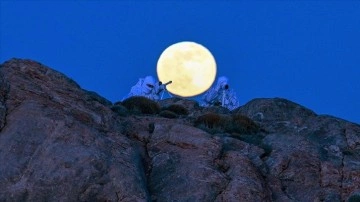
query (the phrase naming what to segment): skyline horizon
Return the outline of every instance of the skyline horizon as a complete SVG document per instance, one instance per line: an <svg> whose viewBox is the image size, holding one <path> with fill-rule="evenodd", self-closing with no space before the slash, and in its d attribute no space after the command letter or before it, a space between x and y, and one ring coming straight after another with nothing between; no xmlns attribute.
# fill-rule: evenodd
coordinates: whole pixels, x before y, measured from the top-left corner
<svg viewBox="0 0 360 202"><path fill-rule="evenodd" d="M84 89L96 92L112 102L120 100L130 92L130 88L141 78L151 75L158 79L156 68L161 53L170 45L182 41L192 41L203 45L213 54L217 67L215 82L219 76L228 76L229 85L235 90L241 106L255 98L271 98L278 97L290 100L312 110L317 114L326 114L355 123L360 124L360 84L359 80L360 70L360 2L349 1L343 2L331 1L249 2L251 1L209 2L205 5L201 2L165 1L140 2L136 1L81 1L0 1L0 62L13 58L26 58L34 60L61 72L77 82ZM199 100L202 94L191 99Z"/></svg>

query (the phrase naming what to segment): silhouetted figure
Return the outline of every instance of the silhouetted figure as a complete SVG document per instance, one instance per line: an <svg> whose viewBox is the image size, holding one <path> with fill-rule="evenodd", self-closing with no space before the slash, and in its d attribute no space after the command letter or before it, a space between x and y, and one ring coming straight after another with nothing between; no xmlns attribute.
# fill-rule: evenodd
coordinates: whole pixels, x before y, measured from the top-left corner
<svg viewBox="0 0 360 202"><path fill-rule="evenodd" d="M231 89L230 88L228 82L228 78L224 76L218 78L217 83L214 87L210 88L204 95L202 99L204 103L201 105L206 106L222 106L231 110L235 109L235 108L239 107L239 103L236 96L235 92Z"/></svg>
<svg viewBox="0 0 360 202"><path fill-rule="evenodd" d="M160 94L164 89L164 84L163 86L161 82L156 82L153 76L147 76L144 78L140 78L138 82L132 87L129 94L122 99L124 100L133 96L142 96L156 101L160 99L159 93Z"/></svg>

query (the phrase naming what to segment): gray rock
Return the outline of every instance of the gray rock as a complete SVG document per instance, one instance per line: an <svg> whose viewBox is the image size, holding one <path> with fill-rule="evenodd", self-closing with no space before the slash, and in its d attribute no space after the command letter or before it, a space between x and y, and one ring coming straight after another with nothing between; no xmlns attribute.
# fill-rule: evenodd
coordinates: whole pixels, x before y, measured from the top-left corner
<svg viewBox="0 0 360 202"><path fill-rule="evenodd" d="M33 61L13 59L3 64L0 69L2 77L9 85L9 90L6 95L1 97L6 107L6 123L0 134L0 163L0 197L0 201L91 201L95 200L126 201L146 201L150 199L146 186L145 177L139 153L133 148L130 140L117 132L113 114L108 105L104 105L103 99L87 99L95 95L83 90L75 83L60 73ZM4 81L0 85L3 90Z"/></svg>
<svg viewBox="0 0 360 202"><path fill-rule="evenodd" d="M183 106L191 113L169 119L156 114L131 114L120 103L114 104L97 94L83 89L75 82L64 75L41 64L30 60L11 59L0 66L0 201L348 201L356 200L360 192L360 126L332 116L318 115L302 106L282 98L255 99L233 111L218 107L207 108L201 107L195 101L179 98L173 98L160 101L159 106L165 107L175 104ZM210 134L200 128L193 127L197 117L210 112L224 115L239 114L252 118L262 129L252 134L229 134L225 132Z"/></svg>

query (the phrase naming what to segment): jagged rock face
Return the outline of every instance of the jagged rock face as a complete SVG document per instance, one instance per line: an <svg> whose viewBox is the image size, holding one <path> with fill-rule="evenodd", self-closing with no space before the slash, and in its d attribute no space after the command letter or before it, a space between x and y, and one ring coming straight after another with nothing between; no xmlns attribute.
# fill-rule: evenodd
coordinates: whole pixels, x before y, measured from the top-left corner
<svg viewBox="0 0 360 202"><path fill-rule="evenodd" d="M275 198L280 198L286 200L292 200L311 201L315 200L334 201L346 200L349 196L360 193L360 130L359 126L331 116L318 116L313 112L299 105L284 99L277 98L275 99L255 99L239 109L236 113L241 113L258 120L258 123L269 132L263 140L264 144L271 146L272 151L268 157L264 158L264 162L269 171L265 173L269 178L268 184L270 188L277 191L273 192Z"/></svg>
<svg viewBox="0 0 360 202"><path fill-rule="evenodd" d="M255 99L243 106L231 112L222 108L203 108L198 106L196 102L178 98L164 100L159 103L161 107L173 104L181 104L189 110L189 115L173 119L164 118L158 115L130 114L124 115L124 109L119 116L111 102L96 94L82 89L73 81L62 74L31 60L11 59L0 66L0 201L254 201L345 201L360 195L360 126L334 117L318 115L302 106L284 99ZM226 133L210 134L194 126L195 117L207 112L229 114L233 113L245 115L253 119L263 129L255 134L230 134Z"/></svg>
<svg viewBox="0 0 360 202"><path fill-rule="evenodd" d="M82 90L77 84L63 75L40 64L29 60L12 60L3 64L0 69L1 75L2 102L2 106L6 107L6 116L2 117L2 127L0 135L0 201L59 201L120 200L146 200L149 195L146 188L145 177L139 153L131 145L131 141L119 133L116 126L116 121L109 107L111 103L93 93Z"/></svg>

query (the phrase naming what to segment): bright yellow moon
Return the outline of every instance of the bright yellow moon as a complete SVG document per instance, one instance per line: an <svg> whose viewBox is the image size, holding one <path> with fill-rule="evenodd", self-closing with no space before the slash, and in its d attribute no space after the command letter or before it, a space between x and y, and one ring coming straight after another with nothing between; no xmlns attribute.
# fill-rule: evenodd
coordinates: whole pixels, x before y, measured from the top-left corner
<svg viewBox="0 0 360 202"><path fill-rule="evenodd" d="M171 93L183 97L190 97L198 95L206 91L214 82L216 75L216 63L214 57L208 49L198 43L185 41L187 42L180 42L172 45L165 49L158 59L157 68L157 73L159 80L165 83L172 80L171 84L167 85L167 90Z"/></svg>

